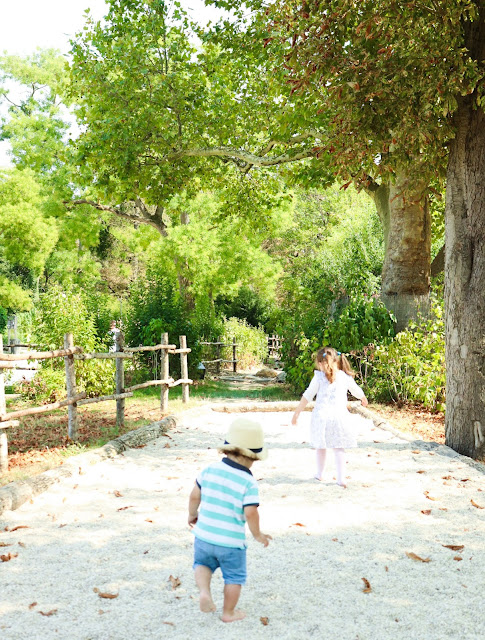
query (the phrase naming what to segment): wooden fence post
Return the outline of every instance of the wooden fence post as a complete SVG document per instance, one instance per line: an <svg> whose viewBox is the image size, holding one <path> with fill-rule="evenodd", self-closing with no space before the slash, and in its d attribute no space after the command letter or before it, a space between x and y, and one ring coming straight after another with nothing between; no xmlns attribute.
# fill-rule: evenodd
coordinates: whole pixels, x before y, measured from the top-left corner
<svg viewBox="0 0 485 640"><path fill-rule="evenodd" d="M161 352L160 380L169 380L169 357L168 350L162 347ZM169 385L164 383L161 387L161 392L160 407L162 412L168 410L169 389ZM161 345L169 345L168 333L163 333L161 337Z"/></svg>
<svg viewBox="0 0 485 640"><path fill-rule="evenodd" d="M124 393L124 359L119 357L116 360L116 375L115 382L116 386L115 389L117 395ZM124 427L125 415L125 398L118 398L116 401L116 428ZM122 331L117 331L115 338L115 352L122 352L124 345L124 336Z"/></svg>
<svg viewBox="0 0 485 640"><path fill-rule="evenodd" d="M67 399L70 399L77 395L76 383L74 355L69 355L64 357L65 363L66 383ZM77 407L75 403L68 406L68 436L72 441L76 441L78 438L78 430ZM74 347L73 334L67 332L64 336L64 349L71 349Z"/></svg>
<svg viewBox="0 0 485 640"><path fill-rule="evenodd" d="M217 339L216 348L216 361L217 359L216 366L216 375L220 374L220 368L221 362L220 364L221 352L221 346L222 338L220 335Z"/></svg>
<svg viewBox="0 0 485 640"><path fill-rule="evenodd" d="M181 359L181 378L188 380L188 352L181 351L180 355ZM182 399L183 403L187 403L189 400L189 383L182 383ZM187 345L186 336L179 336L180 348L182 350L187 350Z"/></svg>
<svg viewBox="0 0 485 640"><path fill-rule="evenodd" d="M237 345L236 344L236 339L237 338L233 337L233 372L235 373L237 372L237 368L236 349Z"/></svg>
<svg viewBox="0 0 485 640"><path fill-rule="evenodd" d="M6 429L0 426L0 475L8 471L8 443ZM0 369L0 414L6 414L5 381L3 369ZM3 337L0 333L0 354L3 354Z"/></svg>

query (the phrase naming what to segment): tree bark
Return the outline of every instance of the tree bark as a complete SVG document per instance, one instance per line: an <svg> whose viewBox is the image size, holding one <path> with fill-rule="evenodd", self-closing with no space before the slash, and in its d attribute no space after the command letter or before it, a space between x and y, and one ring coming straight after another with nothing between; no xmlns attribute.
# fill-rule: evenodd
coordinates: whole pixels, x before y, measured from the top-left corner
<svg viewBox="0 0 485 640"><path fill-rule="evenodd" d="M394 313L397 321L396 326L397 331L404 329L411 320L417 318L418 313L427 315L429 310L430 273L431 257L431 223L428 202L424 194L425 186L419 184L409 185L404 176L399 176L395 184L387 184L375 185L366 191L373 198L378 214L383 225L385 256L382 274L381 297L387 308Z"/></svg>
<svg viewBox="0 0 485 640"><path fill-rule="evenodd" d="M476 458L483 455L485 447L485 115L483 109L475 107L473 96L468 96L460 101L456 116L456 136L451 143L447 180L445 219L445 282L447 397L445 426L446 444L462 454ZM482 13L482 43L485 43L485 21ZM485 56L485 44L482 44L482 60Z"/></svg>

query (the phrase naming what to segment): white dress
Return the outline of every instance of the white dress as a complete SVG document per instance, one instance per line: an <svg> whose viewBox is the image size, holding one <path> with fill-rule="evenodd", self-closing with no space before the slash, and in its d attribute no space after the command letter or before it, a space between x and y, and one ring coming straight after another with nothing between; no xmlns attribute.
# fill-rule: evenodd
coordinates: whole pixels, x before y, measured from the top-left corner
<svg viewBox="0 0 485 640"><path fill-rule="evenodd" d="M358 446L354 433L359 424L366 420L359 416L350 413L347 408L347 390L358 399L363 398L365 394L352 377L340 370L336 374L334 382L330 383L324 373L320 371L315 371L313 379L303 395L309 402L313 400L316 394L316 401L311 418L311 435L310 439L312 447L321 449L332 448L348 448Z"/></svg>

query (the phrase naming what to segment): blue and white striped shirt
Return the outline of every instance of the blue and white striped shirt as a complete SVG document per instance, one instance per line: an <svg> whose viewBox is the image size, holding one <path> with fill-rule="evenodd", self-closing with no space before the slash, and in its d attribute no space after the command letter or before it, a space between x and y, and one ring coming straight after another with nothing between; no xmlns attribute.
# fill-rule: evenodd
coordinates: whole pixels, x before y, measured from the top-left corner
<svg viewBox="0 0 485 640"><path fill-rule="evenodd" d="M193 530L195 536L206 542L221 546L237 548L245 548L245 523L244 506L259 506L259 498L257 482L249 469L225 457L223 460L207 467L199 475L196 481L201 491L201 500L197 522Z"/></svg>

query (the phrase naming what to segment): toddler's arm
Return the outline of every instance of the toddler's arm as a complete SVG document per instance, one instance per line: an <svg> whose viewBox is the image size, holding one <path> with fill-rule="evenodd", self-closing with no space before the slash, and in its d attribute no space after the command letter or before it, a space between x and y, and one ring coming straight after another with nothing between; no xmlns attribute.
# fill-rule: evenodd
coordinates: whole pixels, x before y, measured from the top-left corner
<svg viewBox="0 0 485 640"><path fill-rule="evenodd" d="M188 523L191 528L196 524L198 517L198 510L201 500L201 491L199 487L196 482L193 488L189 498L189 510Z"/></svg>
<svg viewBox="0 0 485 640"><path fill-rule="evenodd" d="M244 513L250 530L253 536L257 541L261 543L266 547L269 545L269 541L272 540L271 536L263 533L260 531L259 520L259 514L257 506L252 505L244 507Z"/></svg>

